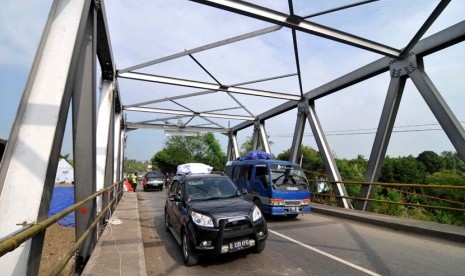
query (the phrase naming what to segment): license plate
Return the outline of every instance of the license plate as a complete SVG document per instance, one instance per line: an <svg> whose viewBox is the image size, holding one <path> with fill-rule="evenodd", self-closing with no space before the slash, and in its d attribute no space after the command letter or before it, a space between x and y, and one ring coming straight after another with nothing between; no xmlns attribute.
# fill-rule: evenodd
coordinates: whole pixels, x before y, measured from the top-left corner
<svg viewBox="0 0 465 276"><path fill-rule="evenodd" d="M298 207L289 207L288 210L291 211L298 211Z"/></svg>
<svg viewBox="0 0 465 276"><path fill-rule="evenodd" d="M241 250L241 249L249 247L249 240L243 240L241 241L237 241L229 243L229 247L230 251Z"/></svg>

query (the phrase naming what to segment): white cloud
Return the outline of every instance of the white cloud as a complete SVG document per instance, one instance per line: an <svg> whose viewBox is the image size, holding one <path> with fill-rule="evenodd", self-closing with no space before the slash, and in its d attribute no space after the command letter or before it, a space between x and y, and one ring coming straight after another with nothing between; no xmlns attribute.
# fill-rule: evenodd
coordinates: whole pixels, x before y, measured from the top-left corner
<svg viewBox="0 0 465 276"><path fill-rule="evenodd" d="M119 69L145 62L267 27L272 24L185 0L121 0L105 2L114 57ZM222 83L231 84L296 72L291 32L285 28L276 32L193 55ZM315 22L395 47L404 47L439 1L410 0L408 6L404 0L380 1L310 19ZM348 129L376 128L389 84L389 75L386 73L318 100L316 106L319 118L325 131ZM25 75L30 68L52 1L39 0L28 3L14 1L3 1L0 15L0 69L9 66L20 67ZM304 33L297 33L304 93L382 57L377 54ZM462 77L464 69L464 43L425 58L426 71L460 120L465 120L463 108L465 83ZM392 155L408 154L430 148L434 150L451 149L445 134L425 133L394 134L389 150ZM198 91L196 89L120 80L122 102L126 104ZM415 87L410 82L406 87L396 125L428 123L435 120ZM188 57L179 59L139 70L140 71L201 81L214 82L205 72ZM162 147L164 137L161 132L139 131L131 132L128 144L128 155L137 159L147 159ZM374 135L352 136L327 136L332 150L340 157L354 157L359 153L368 157ZM430 35L464 19L465 2L453 0L425 36ZM265 122L269 134L292 134L295 126L296 110L292 110ZM307 0L294 0L295 14L304 15L354 2L350 0L339 1L314 0L310 6ZM247 86L259 89L298 93L298 81L296 77ZM194 109L205 110L234 105L233 101L206 96L198 99L187 99L179 102L187 105L193 103ZM238 99L256 114L276 106L280 101L237 95ZM288 1L255 0L250 2L288 13ZM272 147L276 154L289 147L293 137L271 137L275 143ZM143 114L128 114L129 119L139 120L160 117ZM239 134L243 142L250 133L250 128ZM416 142L414 146L406 146L414 138ZM172 103L166 108L180 108ZM303 141L314 143L310 137ZM11 91L19 95L23 91Z"/></svg>
<svg viewBox="0 0 465 276"><path fill-rule="evenodd" d="M29 69L31 63L41 36L48 14L51 5L51 1L31 1L26 4L21 1L2 1L0 12L0 65L10 65L19 66L23 68Z"/></svg>

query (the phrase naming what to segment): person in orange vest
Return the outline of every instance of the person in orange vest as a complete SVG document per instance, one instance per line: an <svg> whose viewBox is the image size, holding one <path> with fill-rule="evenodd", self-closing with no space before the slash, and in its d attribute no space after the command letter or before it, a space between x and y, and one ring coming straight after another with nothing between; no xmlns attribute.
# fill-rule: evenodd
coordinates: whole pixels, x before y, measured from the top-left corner
<svg viewBox="0 0 465 276"><path fill-rule="evenodd" d="M134 172L136 173L130 175L129 178L134 192L136 192L137 184L137 172Z"/></svg>

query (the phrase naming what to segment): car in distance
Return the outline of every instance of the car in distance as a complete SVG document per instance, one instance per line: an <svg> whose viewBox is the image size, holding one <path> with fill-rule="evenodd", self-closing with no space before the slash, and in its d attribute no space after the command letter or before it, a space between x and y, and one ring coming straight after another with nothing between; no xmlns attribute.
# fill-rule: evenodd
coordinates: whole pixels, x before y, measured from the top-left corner
<svg viewBox="0 0 465 276"><path fill-rule="evenodd" d="M186 266L191 266L197 264L200 256L210 255L217 256L223 254L249 249L259 253L264 250L268 233L267 224L259 208L251 202L244 199L234 183L225 174L199 173L194 173L175 174L170 186L165 206L165 227L167 231L172 233L177 242L181 245L183 260Z"/></svg>
<svg viewBox="0 0 465 276"><path fill-rule="evenodd" d="M161 172L157 171L150 171L145 174L143 181L143 187L144 191L154 190L158 190L162 191L163 190L164 182L164 176Z"/></svg>

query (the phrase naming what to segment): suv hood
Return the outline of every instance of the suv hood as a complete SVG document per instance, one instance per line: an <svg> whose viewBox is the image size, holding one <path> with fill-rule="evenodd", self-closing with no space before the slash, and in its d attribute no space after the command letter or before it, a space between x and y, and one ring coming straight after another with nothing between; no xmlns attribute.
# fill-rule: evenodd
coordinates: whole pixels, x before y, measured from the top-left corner
<svg viewBox="0 0 465 276"><path fill-rule="evenodd" d="M235 217L242 216L248 217L251 211L254 204L250 202L239 197L234 198L226 199L216 199L212 200L195 202L195 201L191 202L191 209L213 217L216 220L227 217Z"/></svg>

